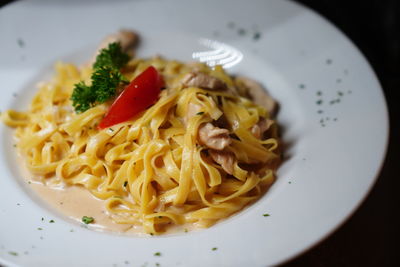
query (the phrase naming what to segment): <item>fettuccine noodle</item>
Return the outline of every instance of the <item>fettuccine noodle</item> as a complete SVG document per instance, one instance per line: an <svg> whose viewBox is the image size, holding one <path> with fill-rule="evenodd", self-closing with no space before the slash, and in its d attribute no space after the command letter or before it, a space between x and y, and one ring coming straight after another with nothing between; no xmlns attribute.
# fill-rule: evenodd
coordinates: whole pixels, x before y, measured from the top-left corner
<svg viewBox="0 0 400 267"><path fill-rule="evenodd" d="M110 103L98 105L80 114L74 114L70 99L74 85L82 80L89 81L92 69L59 62L55 66L56 74L51 81L41 83L39 90L33 99L27 112L7 111L2 113L2 119L8 125L16 128L17 147L23 157L30 172L44 180L51 180L53 184L84 187L98 199L102 199L110 217L116 223L143 226L144 232L153 234L162 233L172 225L194 224L199 227L208 227L242 209L251 202L259 198L274 181L276 168L280 160L279 145L276 126L267 110L236 92L241 85L218 66L212 69L202 64L186 64L157 57L152 59L132 59L122 71L125 77L131 80L152 64L164 77L166 86L156 103L130 120L99 131L97 125L106 113ZM199 131L207 122L209 127L227 128L229 143L221 150L211 148L200 140ZM200 72L219 79L227 85L228 90L213 90L192 86L184 86L182 80L189 72ZM269 125L262 137L257 136L257 124L262 120L267 120Z"/></svg>

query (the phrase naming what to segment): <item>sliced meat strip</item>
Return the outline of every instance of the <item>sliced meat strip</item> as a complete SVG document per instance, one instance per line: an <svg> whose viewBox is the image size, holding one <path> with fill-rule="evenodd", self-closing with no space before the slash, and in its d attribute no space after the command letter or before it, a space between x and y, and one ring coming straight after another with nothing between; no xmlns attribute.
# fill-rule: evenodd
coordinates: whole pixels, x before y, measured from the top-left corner
<svg viewBox="0 0 400 267"><path fill-rule="evenodd" d="M209 153L212 159L222 167L225 172L232 175L234 170L235 157L233 153L228 151L223 151L209 150Z"/></svg>
<svg viewBox="0 0 400 267"><path fill-rule="evenodd" d="M250 128L251 133L258 139L263 139L264 134L271 126L274 122L275 121L268 119L263 118L265 117L260 117L258 122Z"/></svg>
<svg viewBox="0 0 400 267"><path fill-rule="evenodd" d="M273 116L276 112L278 107L277 103L267 92L259 83L251 79L242 76L238 76L235 80L235 84L237 85L239 94L242 96L247 97L252 100L256 104L265 107L268 112Z"/></svg>
<svg viewBox="0 0 400 267"><path fill-rule="evenodd" d="M198 133L199 143L208 147L209 148L216 150L222 150L226 147L230 145L232 142L232 140L229 135L229 130L217 127L210 123L205 123L200 126L199 129Z"/></svg>
<svg viewBox="0 0 400 267"><path fill-rule="evenodd" d="M207 74L199 72L190 72L184 76L181 82L186 87L197 87L210 90L226 90L227 88L226 84L224 82L219 79Z"/></svg>
<svg viewBox="0 0 400 267"><path fill-rule="evenodd" d="M97 56L102 49L107 48L109 44L115 42L119 42L121 46L123 52L133 55L133 49L135 48L139 41L139 36L135 32L127 30L121 30L116 33L108 35L100 44L96 51L96 52L88 64L92 65L95 61Z"/></svg>

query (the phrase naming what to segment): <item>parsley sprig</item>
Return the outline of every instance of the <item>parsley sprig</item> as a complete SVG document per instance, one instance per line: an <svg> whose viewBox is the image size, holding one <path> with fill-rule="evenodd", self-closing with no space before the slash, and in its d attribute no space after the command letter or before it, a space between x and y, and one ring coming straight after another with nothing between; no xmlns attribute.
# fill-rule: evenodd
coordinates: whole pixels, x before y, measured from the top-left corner
<svg viewBox="0 0 400 267"><path fill-rule="evenodd" d="M116 94L116 89L120 86L128 83L119 70L124 67L130 59L129 55L123 52L120 44L115 42L109 44L107 48L101 50L93 66L93 72L91 78L91 85L86 85L83 81L76 84L75 85L71 98L73 107L77 113L81 113L98 104L106 102L108 100Z"/></svg>

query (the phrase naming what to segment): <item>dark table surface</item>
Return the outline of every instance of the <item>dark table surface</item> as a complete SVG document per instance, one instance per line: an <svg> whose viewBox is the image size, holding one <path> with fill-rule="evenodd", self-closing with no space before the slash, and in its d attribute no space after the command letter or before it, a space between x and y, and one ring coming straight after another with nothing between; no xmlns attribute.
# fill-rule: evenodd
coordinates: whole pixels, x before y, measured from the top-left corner
<svg viewBox="0 0 400 267"><path fill-rule="evenodd" d="M399 224L397 218L399 199L400 181L400 164L396 161L400 159L399 104L395 102L400 88L400 30L400 0L298 0L301 3L313 9L328 19L346 34L359 48L366 57L376 72L384 91L389 109L391 126L390 139L386 160L375 186L363 204L347 222L328 238L304 254L284 264L283 267L310 266L316 266L320 267L329 266L400 266L400 260L395 256L400 247L396 242L399 235ZM0 6L11 1L0 1Z"/></svg>

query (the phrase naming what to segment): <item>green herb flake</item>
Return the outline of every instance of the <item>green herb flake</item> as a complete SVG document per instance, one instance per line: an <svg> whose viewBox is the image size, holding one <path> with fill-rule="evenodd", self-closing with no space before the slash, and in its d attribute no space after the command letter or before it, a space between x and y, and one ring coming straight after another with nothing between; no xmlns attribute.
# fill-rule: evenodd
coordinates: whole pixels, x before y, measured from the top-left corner
<svg viewBox="0 0 400 267"><path fill-rule="evenodd" d="M188 233L188 229L186 227L184 230L185 233Z"/></svg>
<svg viewBox="0 0 400 267"><path fill-rule="evenodd" d="M261 36L261 33L260 32L256 32L255 34L254 32L253 39L255 40L259 40Z"/></svg>
<svg viewBox="0 0 400 267"><path fill-rule="evenodd" d="M342 93L344 92L339 91L338 90L338 95L341 96L345 95Z"/></svg>
<svg viewBox="0 0 400 267"><path fill-rule="evenodd" d="M305 85L303 84L299 84L299 88L301 89L305 89Z"/></svg>
<svg viewBox="0 0 400 267"><path fill-rule="evenodd" d="M160 263L156 263L156 266L159 267L160 265Z"/></svg>
<svg viewBox="0 0 400 267"><path fill-rule="evenodd" d="M154 256L160 257L162 255L161 252L158 252L154 253Z"/></svg>
<svg viewBox="0 0 400 267"><path fill-rule="evenodd" d="M317 91L316 95L319 96L323 95L322 94L322 91Z"/></svg>
<svg viewBox="0 0 400 267"><path fill-rule="evenodd" d="M214 247L210 250L215 251L219 248L215 247Z"/></svg>
<svg viewBox="0 0 400 267"><path fill-rule="evenodd" d="M203 115L205 113L203 112L200 112L196 113L196 115Z"/></svg>
<svg viewBox="0 0 400 267"><path fill-rule="evenodd" d="M13 251L10 251L7 253L13 256L18 256L18 253Z"/></svg>
<svg viewBox="0 0 400 267"><path fill-rule="evenodd" d="M316 103L317 105L321 105L323 102L323 100L321 99L317 100Z"/></svg>
<svg viewBox="0 0 400 267"><path fill-rule="evenodd" d="M44 221L44 218L42 216L41 221Z"/></svg>
<svg viewBox="0 0 400 267"><path fill-rule="evenodd" d="M238 30L238 34L242 36L246 34L246 30L242 28L241 28L239 29Z"/></svg>
<svg viewBox="0 0 400 267"><path fill-rule="evenodd" d="M290 181L287 183L291 184L293 182Z"/></svg>
<svg viewBox="0 0 400 267"><path fill-rule="evenodd" d="M82 222L86 224L89 224L94 222L94 218L93 217L83 216L82 218Z"/></svg>
<svg viewBox="0 0 400 267"><path fill-rule="evenodd" d="M125 181L123 186L126 187L128 185L128 181Z"/></svg>
<svg viewBox="0 0 400 267"><path fill-rule="evenodd" d="M262 215L265 217L269 217L271 215L267 213L266 213Z"/></svg>
<svg viewBox="0 0 400 267"><path fill-rule="evenodd" d="M39 228L36 229L38 230L43 230L43 229L39 227Z"/></svg>
<svg viewBox="0 0 400 267"><path fill-rule="evenodd" d="M54 220L50 220L49 223L55 223L55 221Z"/></svg>
<svg viewBox="0 0 400 267"><path fill-rule="evenodd" d="M17 42L18 46L21 48L25 47L25 43L23 39L19 38L18 37Z"/></svg>

